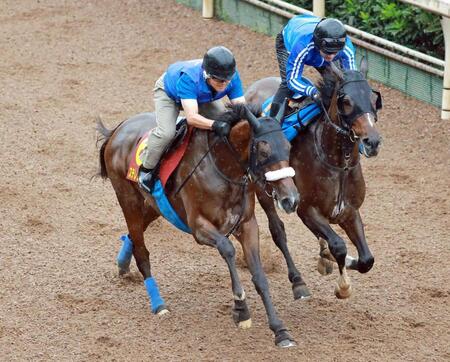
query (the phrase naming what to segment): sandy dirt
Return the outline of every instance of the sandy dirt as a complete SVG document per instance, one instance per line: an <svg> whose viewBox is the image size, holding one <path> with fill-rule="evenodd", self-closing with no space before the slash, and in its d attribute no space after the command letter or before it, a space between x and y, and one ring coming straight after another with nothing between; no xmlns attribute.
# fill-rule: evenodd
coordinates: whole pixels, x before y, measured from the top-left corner
<svg viewBox="0 0 450 362"><path fill-rule="evenodd" d="M157 220L146 232L153 272L171 312L165 317L152 316L140 274L133 261L131 276L119 279L114 261L120 246L119 237L127 229L110 183L91 178L96 171L98 159L94 128L97 115L110 127L136 113L153 109L151 87L170 62L201 57L208 47L222 43L234 51L245 86L262 77L277 74L272 38L223 22L201 19L200 13L169 0L119 1L2 0L0 6L0 118L1 156L0 207L0 361L180 360L401 361L450 360L450 202L449 123L439 120L440 110L379 85L385 103L378 126L385 140L379 157L362 161L368 190L362 210L368 242L375 256L375 266L368 274L350 273L355 294L348 300L337 300L332 292L338 274L322 277L316 271L318 242L296 217L283 215L294 258L314 296L309 301L294 301L281 253L272 244L265 219L258 206L263 259L275 305L299 345L286 351L275 347L262 304L244 267L239 268L254 323L250 330L237 330L231 318L232 299L228 269L216 250L196 245L191 236L180 232L163 220Z"/></svg>

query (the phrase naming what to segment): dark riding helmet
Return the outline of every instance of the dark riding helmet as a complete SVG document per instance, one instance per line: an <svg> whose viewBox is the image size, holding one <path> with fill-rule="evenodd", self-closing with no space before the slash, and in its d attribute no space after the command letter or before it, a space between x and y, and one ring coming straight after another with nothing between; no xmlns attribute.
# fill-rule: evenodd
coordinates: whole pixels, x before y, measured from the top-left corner
<svg viewBox="0 0 450 362"><path fill-rule="evenodd" d="M207 75L222 80L231 80L236 70L236 62L234 56L230 50L223 46L217 46L210 49L205 53L202 64L203 68Z"/></svg>
<svg viewBox="0 0 450 362"><path fill-rule="evenodd" d="M314 31L313 35L313 39L314 43L317 48L325 53L330 54L336 53L343 49L345 45L346 37L346 31L343 24L339 20L331 18L323 18L317 25Z"/></svg>

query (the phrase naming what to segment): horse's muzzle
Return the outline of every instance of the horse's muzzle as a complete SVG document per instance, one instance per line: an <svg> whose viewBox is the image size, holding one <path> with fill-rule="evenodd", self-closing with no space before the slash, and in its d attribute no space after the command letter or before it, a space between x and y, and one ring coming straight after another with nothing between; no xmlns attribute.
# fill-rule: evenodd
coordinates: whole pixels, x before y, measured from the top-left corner
<svg viewBox="0 0 450 362"><path fill-rule="evenodd" d="M296 210L300 200L300 196L298 192L294 192L291 196L285 197L280 200L278 200L278 202L280 209L284 210L288 214L293 212Z"/></svg>
<svg viewBox="0 0 450 362"><path fill-rule="evenodd" d="M380 137L366 137L361 140L363 148L362 149L363 154L368 158L373 157L378 155L381 144L382 138Z"/></svg>

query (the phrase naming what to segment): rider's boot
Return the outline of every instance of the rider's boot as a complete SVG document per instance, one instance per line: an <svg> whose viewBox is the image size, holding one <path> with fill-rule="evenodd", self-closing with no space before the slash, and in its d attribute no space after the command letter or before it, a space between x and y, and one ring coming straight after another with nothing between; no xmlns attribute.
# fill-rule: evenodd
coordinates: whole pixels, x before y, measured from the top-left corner
<svg viewBox="0 0 450 362"><path fill-rule="evenodd" d="M154 181L153 179L154 175L153 173L153 169L148 169L141 165L139 169L138 176L138 185L145 191L149 193L151 193L153 186Z"/></svg>

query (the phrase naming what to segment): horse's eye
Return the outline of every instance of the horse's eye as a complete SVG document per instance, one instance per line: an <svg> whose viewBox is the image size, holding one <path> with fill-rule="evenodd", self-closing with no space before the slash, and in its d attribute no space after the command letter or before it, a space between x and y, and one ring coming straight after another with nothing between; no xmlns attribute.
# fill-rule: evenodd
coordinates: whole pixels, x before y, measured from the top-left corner
<svg viewBox="0 0 450 362"><path fill-rule="evenodd" d="M266 159L270 156L271 152L271 150L270 146L267 142L263 141L259 142L258 143L258 147L257 145L258 151L258 158L261 162L262 161Z"/></svg>
<svg viewBox="0 0 450 362"><path fill-rule="evenodd" d="M349 115L352 111L354 106L354 104L352 100L349 96L345 96L340 99L339 109L341 113L345 115Z"/></svg>

